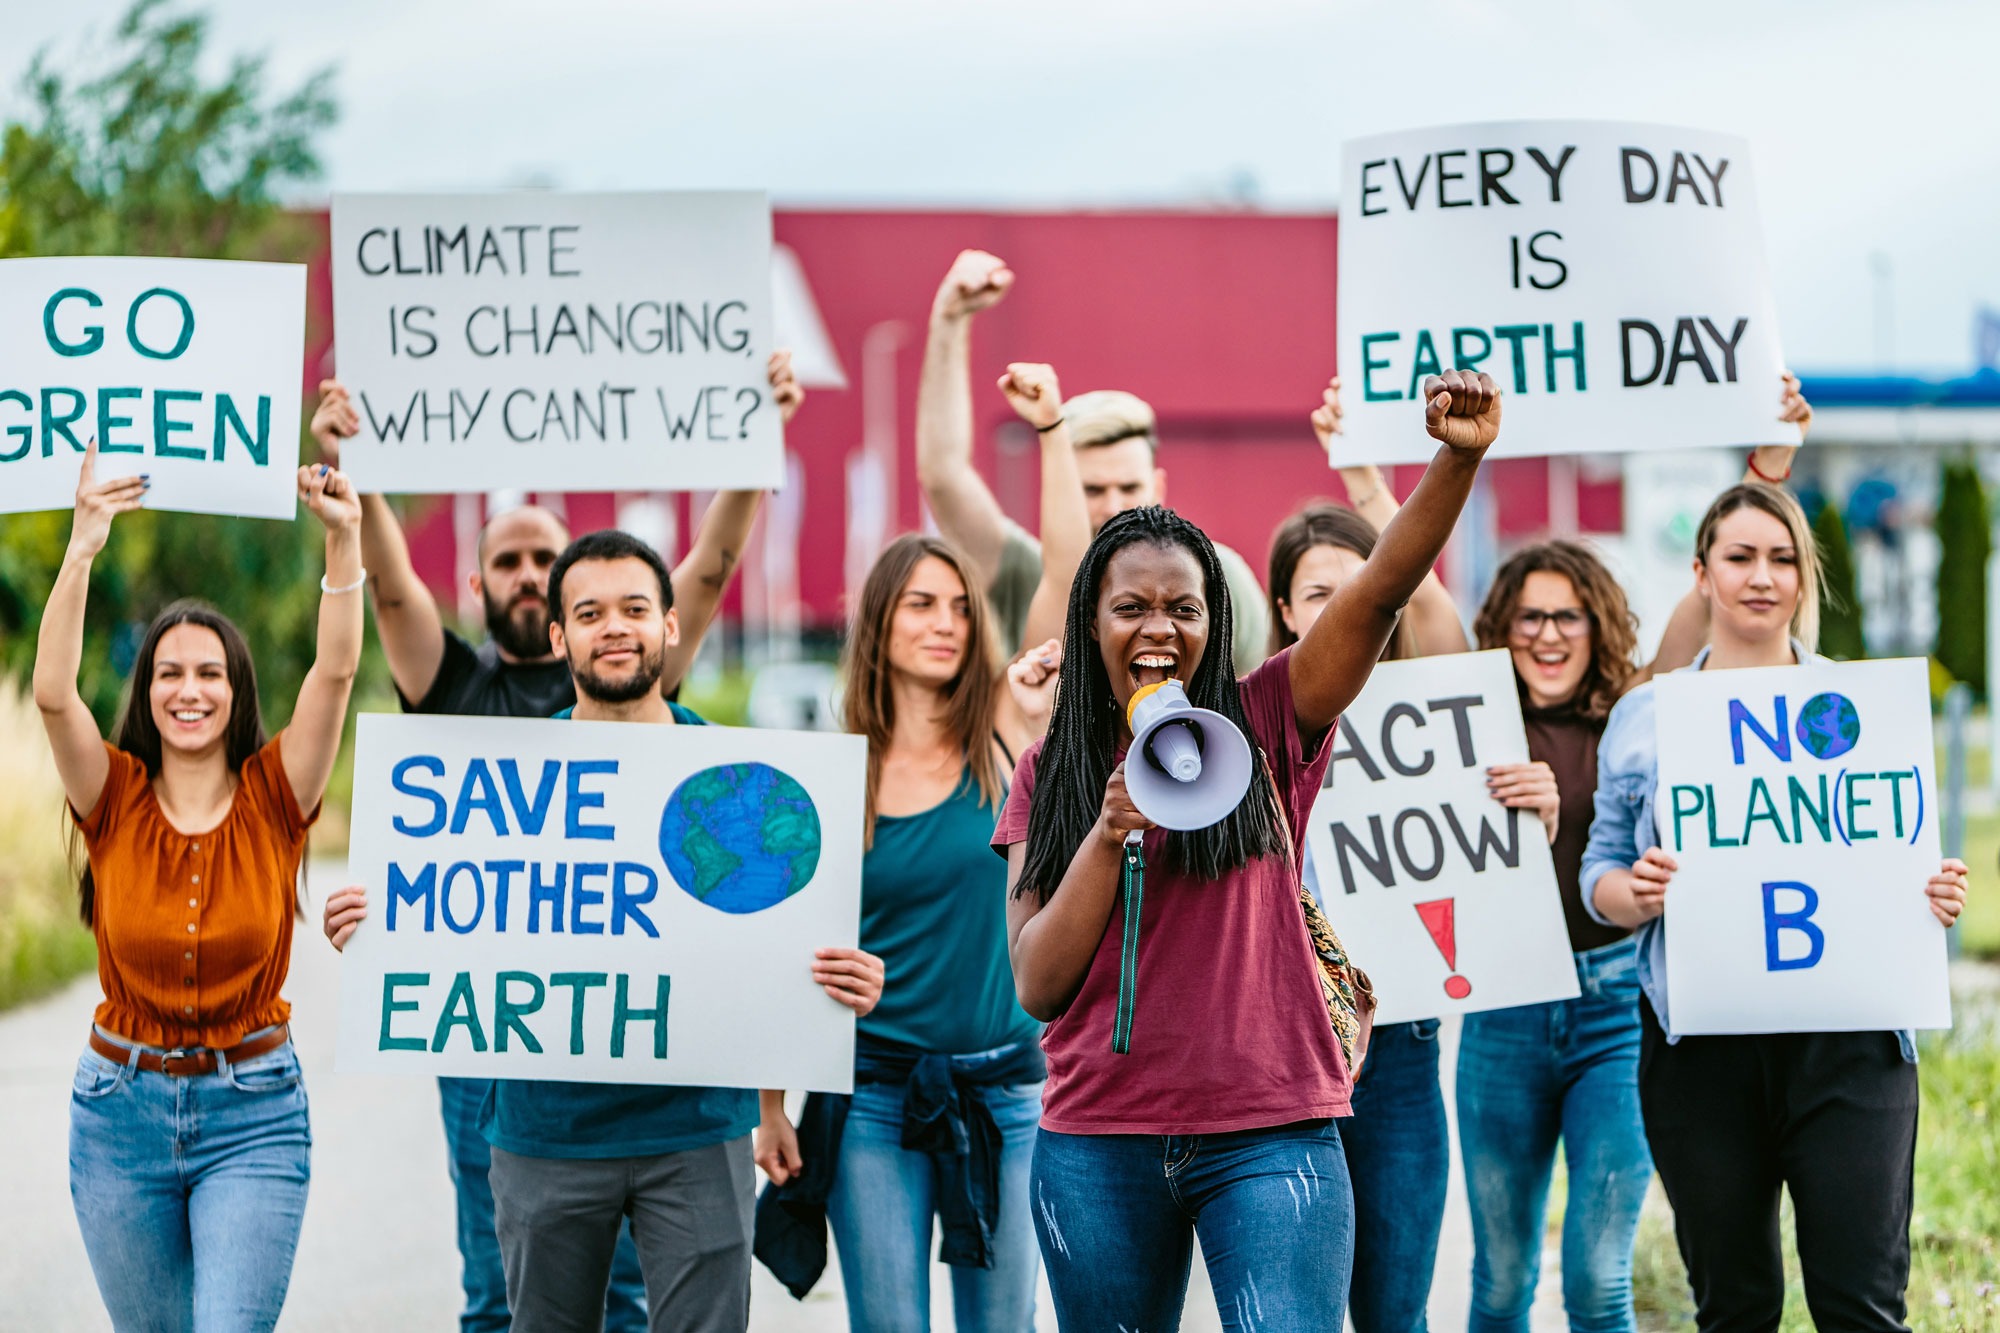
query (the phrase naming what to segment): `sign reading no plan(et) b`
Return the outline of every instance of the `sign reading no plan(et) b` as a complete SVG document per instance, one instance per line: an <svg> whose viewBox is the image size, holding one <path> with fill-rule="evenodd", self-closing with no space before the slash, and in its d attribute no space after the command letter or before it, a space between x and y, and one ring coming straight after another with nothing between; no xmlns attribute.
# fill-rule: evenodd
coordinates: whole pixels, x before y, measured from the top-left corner
<svg viewBox="0 0 2000 1333"><path fill-rule="evenodd" d="M98 480L150 474L147 508L282 519L295 517L304 329L305 268L301 265L139 257L22 258L0 262L0 512L71 509L88 441L98 440Z"/></svg>
<svg viewBox="0 0 2000 1333"><path fill-rule="evenodd" d="M755 191L615 194L336 195L331 206L337 369L362 421L342 460L362 489L400 493L488 490L666 490L774 488L784 477L781 421L765 375L772 347L771 222L767 198Z"/></svg>
<svg viewBox="0 0 2000 1333"><path fill-rule="evenodd" d="M1783 667L1670 673L1654 682L1659 784L1655 799L1658 844L1679 863L1665 895L1668 1030L1674 1034L1850 1031L1951 1026L1944 929L1931 913L1924 886L1941 861L1927 666L1921 658Z"/></svg>

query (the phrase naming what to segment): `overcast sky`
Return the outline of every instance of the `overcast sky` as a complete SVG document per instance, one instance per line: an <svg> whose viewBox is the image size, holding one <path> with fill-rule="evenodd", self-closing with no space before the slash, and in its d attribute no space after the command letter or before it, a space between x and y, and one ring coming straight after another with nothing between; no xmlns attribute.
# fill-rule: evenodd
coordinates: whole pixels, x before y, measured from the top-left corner
<svg viewBox="0 0 2000 1333"><path fill-rule="evenodd" d="M1061 206L1202 203L1246 192L1269 209L1336 207L1340 140L1354 134L1457 121L1549 117L1651 120L1742 133L1754 149L1787 358L1808 371L1879 366L1954 371L1969 366L1975 307L2000 304L2000 103L1995 100L2000 4L1733 0L1643 6L1570 0L1387 0L1369 5L1263 0L1005 0L560 0L213 0L219 49L268 51L279 87L335 64L344 119L324 143L328 177L309 197L334 189L760 187L781 204ZM46 42L62 53L112 26L124 0L6 1L8 107L17 67ZM1891 320L1879 321L1884 263Z"/></svg>

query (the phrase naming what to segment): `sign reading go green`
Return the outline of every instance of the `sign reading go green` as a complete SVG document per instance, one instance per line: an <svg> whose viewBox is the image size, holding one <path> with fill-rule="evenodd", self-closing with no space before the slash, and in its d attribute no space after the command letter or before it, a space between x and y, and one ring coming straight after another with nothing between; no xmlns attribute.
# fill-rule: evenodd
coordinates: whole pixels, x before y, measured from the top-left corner
<svg viewBox="0 0 2000 1333"><path fill-rule="evenodd" d="M304 325L304 267L298 265L123 257L22 259L0 262L0 512L70 508L82 458L90 439L99 441L99 478L145 473L154 481L146 503L152 508L277 518L294 516Z"/></svg>

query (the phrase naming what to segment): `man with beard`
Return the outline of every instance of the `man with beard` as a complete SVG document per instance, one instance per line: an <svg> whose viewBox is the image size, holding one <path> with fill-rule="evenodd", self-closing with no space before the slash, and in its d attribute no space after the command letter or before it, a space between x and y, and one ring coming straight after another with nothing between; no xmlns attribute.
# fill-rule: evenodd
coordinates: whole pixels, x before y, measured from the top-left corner
<svg viewBox="0 0 2000 1333"><path fill-rule="evenodd" d="M588 1328L603 1301L621 1216L628 1219L644 1273L652 1328L707 1333L744 1333L748 1318L754 1177L750 1136L760 1120L755 1090L518 1080L495 1081L483 1127L492 1149L491 1182L515 1328L521 1333ZM579 701L559 715L583 720L702 726L703 718L660 694L661 671L678 642L673 586L658 553L626 532L600 531L577 539L556 559L549 575L553 644L572 672ZM810 962L814 984L861 1016L872 1010L882 991L882 960L855 948L821 948Z"/></svg>
<svg viewBox="0 0 2000 1333"><path fill-rule="evenodd" d="M434 597L416 573L400 523L384 495L362 495L362 556L375 609L376 626L403 708L412 713L546 718L577 703L569 663L551 648L548 588L551 568L571 537L560 519L544 508L527 504L494 517L480 533L470 587L481 599L489 638L476 647L444 624ZM440 1097L457 1200L457 1226L465 1302L460 1333L503 1333L511 1327L506 1285L495 1229L488 1146L477 1125L490 1080L440 1077ZM721 492L708 506L690 551L673 573L671 583L683 628L651 675L663 691L678 686L717 608L751 528L762 492ZM644 1333L647 1316L638 1260L628 1235L621 1243L605 1312L605 1333ZM360 420L343 385L327 380L311 428L328 465L338 466L340 440L358 432ZM804 397L782 350L769 360L768 378L784 421L790 421ZM328 919L348 904L343 892L328 901Z"/></svg>

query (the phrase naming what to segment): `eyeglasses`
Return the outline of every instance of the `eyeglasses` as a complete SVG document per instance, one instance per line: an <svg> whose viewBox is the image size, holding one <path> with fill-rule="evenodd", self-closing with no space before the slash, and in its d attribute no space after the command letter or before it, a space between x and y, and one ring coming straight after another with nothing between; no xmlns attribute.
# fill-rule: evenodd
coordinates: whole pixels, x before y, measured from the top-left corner
<svg viewBox="0 0 2000 1333"><path fill-rule="evenodd" d="M1531 641L1539 637L1545 624L1553 623L1561 637L1568 639L1581 638L1589 632L1591 623L1588 613L1582 609L1572 607L1551 611L1533 608L1523 608L1517 611L1512 623L1513 634L1518 640Z"/></svg>

